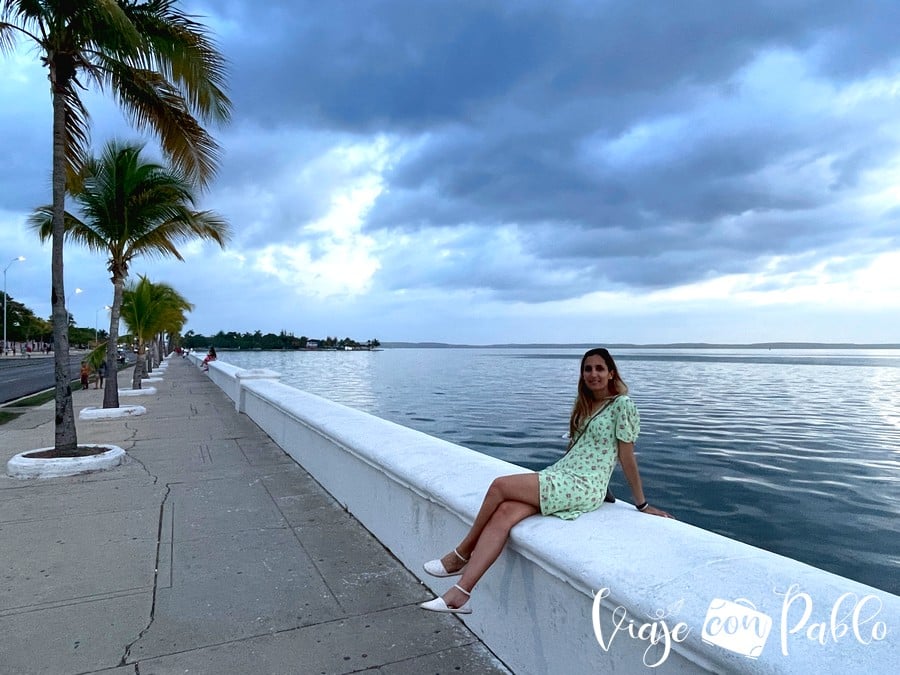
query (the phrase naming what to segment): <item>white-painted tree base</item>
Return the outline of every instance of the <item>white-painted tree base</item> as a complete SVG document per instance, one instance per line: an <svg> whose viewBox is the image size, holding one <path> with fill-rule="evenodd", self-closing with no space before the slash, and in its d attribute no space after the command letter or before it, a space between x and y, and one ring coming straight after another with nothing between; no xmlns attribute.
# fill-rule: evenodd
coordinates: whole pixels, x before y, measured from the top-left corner
<svg viewBox="0 0 900 675"><path fill-rule="evenodd" d="M39 459L24 456L34 453L53 449L51 448L42 448L17 454L7 462L7 476L18 479L45 478L59 477L110 469L121 464L125 458L125 451L118 446L106 444L79 444L80 447L103 447L108 449L101 454L87 457Z"/></svg>
<svg viewBox="0 0 900 675"><path fill-rule="evenodd" d="M158 383L163 381L165 380L161 377L151 377L147 378L142 378L142 383Z"/></svg>
<svg viewBox="0 0 900 675"><path fill-rule="evenodd" d="M125 397L134 396L153 395L157 393L157 389L153 386L139 389L119 389L118 394L120 397L125 396Z"/></svg>
<svg viewBox="0 0 900 675"><path fill-rule="evenodd" d="M144 406L136 405L127 405L116 408L107 408L87 407L81 410L79 414L79 419L85 420L112 419L142 415L148 412Z"/></svg>

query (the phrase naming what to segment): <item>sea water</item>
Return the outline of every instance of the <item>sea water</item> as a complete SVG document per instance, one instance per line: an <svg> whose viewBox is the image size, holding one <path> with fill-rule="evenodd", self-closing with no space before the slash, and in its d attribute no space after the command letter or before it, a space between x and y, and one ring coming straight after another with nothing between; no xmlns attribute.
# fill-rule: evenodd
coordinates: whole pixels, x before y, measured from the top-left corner
<svg viewBox="0 0 900 675"><path fill-rule="evenodd" d="M689 523L900 595L900 350L622 349L612 351L641 415L641 434L636 446L645 493L650 502ZM375 351L221 352L219 359L240 367L269 368L280 373L286 384L527 468L541 469L565 453L568 419L575 394L581 348L412 348ZM632 499L620 468L615 471L611 487L619 497Z"/></svg>

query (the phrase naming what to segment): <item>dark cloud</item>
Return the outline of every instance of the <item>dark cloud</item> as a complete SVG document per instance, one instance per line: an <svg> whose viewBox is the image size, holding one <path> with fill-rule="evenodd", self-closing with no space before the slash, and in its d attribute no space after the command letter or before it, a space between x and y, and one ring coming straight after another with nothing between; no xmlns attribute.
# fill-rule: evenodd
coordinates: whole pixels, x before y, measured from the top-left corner
<svg viewBox="0 0 900 675"><path fill-rule="evenodd" d="M316 224L333 209L336 198L371 174L383 181L383 191L363 217L362 232L379 242L379 290L446 289L499 299L536 303L578 297L593 290L647 290L774 268L785 275L856 250L844 263L850 271L882 247L898 246L898 210L890 203L859 211L861 196L885 192L885 176L898 152L896 94L871 92L865 78L883 78L887 93L900 71L900 4L892 0L705 1L661 2L552 0L487 3L477 0L349 2L209 0L187 4L207 20L229 60L235 123L218 134L225 154L218 180L202 204L226 214L237 232L232 249L247 254L274 244L305 244L313 261L325 253ZM35 153L49 135L49 100L46 123L29 123L29 107L4 103L7 165L0 167L0 210L30 210L49 187L49 158ZM370 146L383 138L385 166L342 150ZM115 127L110 106L95 114L95 139L104 140Z"/></svg>
<svg viewBox="0 0 900 675"><path fill-rule="evenodd" d="M821 78L823 88L872 73L890 73L900 49L888 26L896 25L896 2L719 2L715 0L673 3L594 2L529 2L493 4L456 0L443 2L320 3L316 2L223 3L208 8L229 26L221 39L234 64L234 91L238 116L278 136L298 127L348 135L378 132L409 139L415 148L396 161L386 176L387 188L367 217L365 230L420 232L437 226L519 227L529 253L553 267L580 263L579 252L600 249L600 257L626 256L624 262L595 271L618 283L654 286L695 281L722 269L752 271L766 256L834 243L867 223L822 226L819 213L824 204L840 202L859 185L860 177L895 153L884 132L856 117L815 109L790 110L791 104L765 101L767 81L746 84L747 71L768 54L785 54L807 70L772 77L772 98L784 97L793 77ZM235 184L285 182L290 160L270 148L244 147L223 178ZM303 237L294 225L317 218L325 191L300 189L280 204L281 215L258 233L270 241ZM611 157L609 148L636 130L648 129L652 139ZM487 275L462 274L458 278L477 280L502 293L508 284ZM630 255L657 258L652 267L631 264ZM829 171L810 176L809 167L825 160ZM684 253L694 256L694 265L679 259ZM301 146L294 163L307 161Z"/></svg>

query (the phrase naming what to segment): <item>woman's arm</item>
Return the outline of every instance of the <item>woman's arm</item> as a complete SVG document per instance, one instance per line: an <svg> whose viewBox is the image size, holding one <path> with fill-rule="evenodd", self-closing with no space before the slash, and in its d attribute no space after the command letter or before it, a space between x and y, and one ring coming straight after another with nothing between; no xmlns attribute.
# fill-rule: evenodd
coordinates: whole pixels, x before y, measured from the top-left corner
<svg viewBox="0 0 900 675"><path fill-rule="evenodd" d="M646 502L638 469L637 462L634 452L634 443L618 440L618 457L627 481L632 491L635 505L639 505ZM656 515L668 518L672 518L672 516L666 512L649 505L641 512L649 514Z"/></svg>

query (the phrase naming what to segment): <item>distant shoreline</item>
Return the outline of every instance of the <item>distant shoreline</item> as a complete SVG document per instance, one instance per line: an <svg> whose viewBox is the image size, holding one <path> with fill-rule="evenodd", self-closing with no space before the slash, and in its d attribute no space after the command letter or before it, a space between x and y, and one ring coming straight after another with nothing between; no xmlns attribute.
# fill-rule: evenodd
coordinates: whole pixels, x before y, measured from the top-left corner
<svg viewBox="0 0 900 675"><path fill-rule="evenodd" d="M849 343L787 342L743 343L686 343L655 343L651 344L609 343L601 345L613 349L791 349L878 349L895 350L900 349L900 343L875 343L871 344ZM381 342L382 348L533 348L552 348L587 349L598 346L598 343L512 343L477 345L430 342Z"/></svg>

